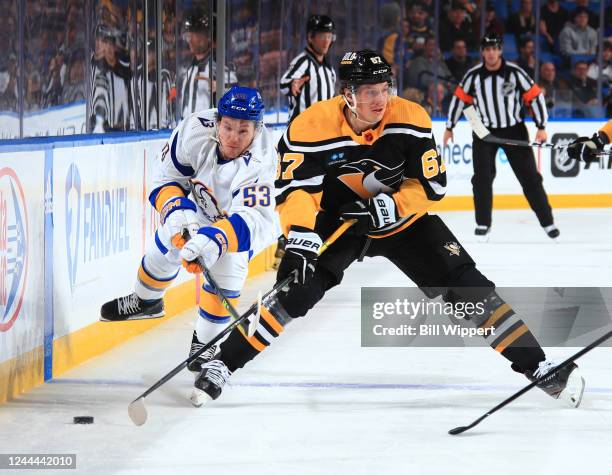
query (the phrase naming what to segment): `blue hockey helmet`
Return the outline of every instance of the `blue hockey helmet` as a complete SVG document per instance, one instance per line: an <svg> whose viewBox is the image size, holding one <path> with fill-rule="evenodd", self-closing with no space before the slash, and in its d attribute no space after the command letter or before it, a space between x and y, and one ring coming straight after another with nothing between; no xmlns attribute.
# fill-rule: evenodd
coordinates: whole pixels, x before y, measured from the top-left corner
<svg viewBox="0 0 612 475"><path fill-rule="evenodd" d="M218 114L219 118L225 116L237 119L250 120L257 122L262 122L264 113L264 104L261 96L257 89L245 87L233 86L220 98L218 105Z"/></svg>

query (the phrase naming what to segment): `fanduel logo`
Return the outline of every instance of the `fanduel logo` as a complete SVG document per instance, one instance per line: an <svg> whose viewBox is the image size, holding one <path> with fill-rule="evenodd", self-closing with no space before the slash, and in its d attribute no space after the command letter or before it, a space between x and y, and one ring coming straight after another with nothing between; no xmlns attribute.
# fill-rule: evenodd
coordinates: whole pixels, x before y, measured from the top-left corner
<svg viewBox="0 0 612 475"><path fill-rule="evenodd" d="M73 162L68 170L65 189L66 236L66 244L68 271L71 289L78 280L78 273L79 265L114 255L128 250L130 243L128 228L128 188L123 187L85 192L84 187L78 167Z"/></svg>
<svg viewBox="0 0 612 475"><path fill-rule="evenodd" d="M83 199L83 261L87 262L123 252L129 250L129 236L127 226L127 217L128 193L126 187L107 190L85 193Z"/></svg>
<svg viewBox="0 0 612 475"><path fill-rule="evenodd" d="M81 178L77 166L73 163L69 168L66 180L65 191L66 240L66 247L69 278L71 289L74 287L76 280L80 231L81 201Z"/></svg>
<svg viewBox="0 0 612 475"><path fill-rule="evenodd" d="M7 331L12 327L20 312L25 292L28 266L28 235L27 212L24 192L18 177L13 169L7 167L0 169L0 331Z"/></svg>

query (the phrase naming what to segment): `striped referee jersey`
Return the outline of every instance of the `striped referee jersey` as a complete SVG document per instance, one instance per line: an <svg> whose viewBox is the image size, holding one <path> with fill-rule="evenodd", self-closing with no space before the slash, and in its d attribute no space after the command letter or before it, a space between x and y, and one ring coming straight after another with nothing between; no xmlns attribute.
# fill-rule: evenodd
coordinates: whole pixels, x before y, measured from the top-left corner
<svg viewBox="0 0 612 475"><path fill-rule="evenodd" d="M92 115L99 118L103 123L104 130L131 130L134 120L132 102L132 93L130 85L129 68L119 60L113 68L104 60L92 58L91 95Z"/></svg>
<svg viewBox="0 0 612 475"><path fill-rule="evenodd" d="M538 128L544 128L548 118L544 95L540 88L524 70L514 63L503 60L501 67L495 71L488 71L482 62L468 70L454 92L449 109L449 113L446 127L451 130L459 119L465 105L474 105L486 127L493 129L511 127L524 121L523 105L530 106L533 113L533 118Z"/></svg>
<svg viewBox="0 0 612 475"><path fill-rule="evenodd" d="M184 74L180 91L181 109L181 117L184 118L190 114L199 111L215 107L215 104L211 103L210 91L215 89L211 84L211 79L215 81L215 77L210 71L210 55L208 54L201 61L194 57ZM235 73L226 66L225 71L225 85L226 89L238 83ZM216 64L213 58L212 65L212 70L216 71Z"/></svg>
<svg viewBox="0 0 612 475"><path fill-rule="evenodd" d="M335 94L336 73L324 57L323 62L319 63L315 57L309 49L305 47L305 50L293 59L289 66L288 70L281 76L280 87L281 93L289 97L289 120L293 120L298 114L315 103L324 100L331 99ZM307 76L311 78L304 83L297 97L294 97L291 93L291 81Z"/></svg>

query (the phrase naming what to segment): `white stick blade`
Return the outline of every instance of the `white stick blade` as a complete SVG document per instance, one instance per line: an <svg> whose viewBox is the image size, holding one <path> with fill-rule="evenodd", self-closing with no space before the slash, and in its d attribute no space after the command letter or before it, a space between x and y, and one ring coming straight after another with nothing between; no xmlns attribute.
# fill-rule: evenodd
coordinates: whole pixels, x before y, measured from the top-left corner
<svg viewBox="0 0 612 475"><path fill-rule="evenodd" d="M463 113L470 124L475 134L481 139L489 135L489 131L479 118L477 112L473 106L469 106L464 109Z"/></svg>
<svg viewBox="0 0 612 475"><path fill-rule="evenodd" d="M147 412L146 407L144 403L144 398L141 397L130 403L128 407L128 412L129 416L133 423L137 426L142 426L147 420Z"/></svg>

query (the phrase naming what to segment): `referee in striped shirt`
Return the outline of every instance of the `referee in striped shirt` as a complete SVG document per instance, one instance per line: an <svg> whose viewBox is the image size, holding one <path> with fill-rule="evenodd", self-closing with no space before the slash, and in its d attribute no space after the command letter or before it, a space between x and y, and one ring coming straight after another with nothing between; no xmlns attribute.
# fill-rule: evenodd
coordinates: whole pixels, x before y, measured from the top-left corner
<svg viewBox="0 0 612 475"><path fill-rule="evenodd" d="M543 93L530 77L516 64L505 61L502 57L502 40L497 34L486 34L481 41L482 62L468 71L456 89L450 105L448 119L443 139L444 146L453 138L453 129L460 117L465 105L474 105L483 121L493 135L503 138L528 141L528 134L524 121L523 105L531 107L537 128L535 140L539 142L545 142L547 138L545 127L548 116ZM524 194L547 235L554 239L560 234L553 221L552 210L542 183L542 177L536 168L534 154L531 148L507 146L484 142L473 133L473 160L474 174L472 178L476 223L475 234L483 240L487 240L492 220L492 185L495 175L495 157L500 145L506 154L511 167L523 189Z"/></svg>
<svg viewBox="0 0 612 475"><path fill-rule="evenodd" d="M335 72L328 62L326 56L332 44L335 40L335 26L333 20L325 15L311 15L307 22L307 45L304 51L294 58L291 62L288 69L283 75L280 82L280 89L282 94L288 96L290 105L289 110L289 117L290 121L301 112L315 102L330 99L335 95L335 88L336 76Z"/></svg>

